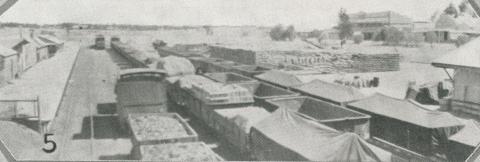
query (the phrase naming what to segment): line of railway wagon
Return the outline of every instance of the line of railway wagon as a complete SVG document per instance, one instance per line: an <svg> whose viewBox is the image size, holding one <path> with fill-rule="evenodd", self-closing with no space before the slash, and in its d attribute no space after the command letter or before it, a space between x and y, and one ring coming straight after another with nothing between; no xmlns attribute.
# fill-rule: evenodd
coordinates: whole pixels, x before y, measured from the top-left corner
<svg viewBox="0 0 480 162"><path fill-rule="evenodd" d="M129 60L133 63L133 68L122 70L119 74L115 86L115 93L117 97L117 111L119 122L123 129L129 132L133 146L130 156L132 160L153 161L223 161L223 158L213 152L209 146L198 140L198 135L185 120L179 114L169 112L167 96L167 85L165 84L167 75L164 70L148 69L142 58L141 53L125 43L120 42L118 38L114 37L111 41L111 48Z"/></svg>
<svg viewBox="0 0 480 162"><path fill-rule="evenodd" d="M198 55L188 56L172 51L156 48L160 56L173 55L187 58L194 65L197 73L196 77L210 80L223 86L234 85L248 89L252 94L252 100L241 102L220 102L214 103L206 102L204 97L196 96L193 88L186 88L179 83L182 77L178 77L174 80L168 79L166 86L169 101L184 109L213 129L218 134L222 136L245 155L251 155L252 160L285 160L283 156L291 154L294 158L288 160L324 160L319 152L316 157L308 157L309 151L297 147L298 144L288 145L290 141L298 137L284 137L288 139L272 139L275 137L264 134L259 136L260 128L255 128L255 124L265 119L272 118L272 114L280 114L276 110L281 107L288 108L297 117L307 118L314 122L319 124L306 126L322 130L329 133L338 134L337 130L341 132L352 132L348 136L351 141L357 141L357 149L367 148L374 151L367 151L363 150L358 152L375 152L372 156L377 161L403 161L407 160L392 154L384 150L365 142L364 139L370 138L369 122L370 116L351 109L310 96L303 96L301 91L292 92L289 88L281 87L259 80L253 79L253 77L273 68L254 65L245 65L217 58L199 57ZM112 42L112 48L126 57L142 63L142 57L135 50L125 52L126 44ZM336 150L332 148L337 155L342 156L343 160L356 156L348 153L342 154L342 149ZM139 150L134 147L133 155L141 154ZM325 147L323 142L313 148ZM251 141L266 141L272 141L265 143L256 143ZM322 139L321 134L318 138L312 139L318 143L318 139ZM147 66L138 65L139 69ZM180 140L172 140L176 142L183 142ZM369 157L365 154L359 157ZM250 130L256 130L254 134ZM287 130L284 134L290 134Z"/></svg>
<svg viewBox="0 0 480 162"><path fill-rule="evenodd" d="M294 92L286 88L281 87L259 80L253 78L254 76L272 69L267 67L254 65L245 65L217 58L198 57L198 55L190 56L185 56L175 52L157 48L161 55L173 55L186 58L191 61L199 75L224 84L231 84L240 85L248 89L253 95L255 101L251 103L233 104L218 104L214 105L203 102L195 97L191 92L175 84L169 87L168 96L175 103L182 106L214 130L245 155L249 155L255 160L286 160L281 157L266 157L265 154L258 154L258 149L252 149L252 127L258 122L270 117L272 113L281 107L285 107L300 115L306 115L319 123L341 131L354 133L364 139L370 138L369 127L369 120L370 116L359 112L342 107L338 105L310 97L300 95L301 92ZM387 157L381 160L396 158L399 161L401 158L374 146L368 145ZM314 160L316 159L303 157L291 160ZM270 147L286 147L278 145ZM299 150L289 150L292 152Z"/></svg>

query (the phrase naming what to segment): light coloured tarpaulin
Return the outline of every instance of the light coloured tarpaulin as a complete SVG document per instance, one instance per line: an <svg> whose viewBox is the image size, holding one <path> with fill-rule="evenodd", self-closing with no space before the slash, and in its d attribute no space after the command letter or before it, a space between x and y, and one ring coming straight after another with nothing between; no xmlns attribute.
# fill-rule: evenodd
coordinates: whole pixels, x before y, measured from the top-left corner
<svg viewBox="0 0 480 162"><path fill-rule="evenodd" d="M287 160L330 161L390 161L390 159L380 159L376 152L372 151L364 140L356 134L340 132L324 125L320 124L315 120L301 115L283 108L280 108L269 117L258 123L251 129L251 137L252 151L259 160Z"/></svg>
<svg viewBox="0 0 480 162"><path fill-rule="evenodd" d="M158 60L157 67L159 69L164 69L167 73L169 77L183 75L187 75L194 74L195 72L195 68L191 62L188 59L180 57L174 56L168 56L162 58Z"/></svg>

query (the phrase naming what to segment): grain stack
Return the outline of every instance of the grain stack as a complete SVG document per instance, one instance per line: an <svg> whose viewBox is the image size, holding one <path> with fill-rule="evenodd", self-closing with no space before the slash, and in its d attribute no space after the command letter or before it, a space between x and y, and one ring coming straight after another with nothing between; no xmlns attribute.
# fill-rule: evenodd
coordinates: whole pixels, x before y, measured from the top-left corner
<svg viewBox="0 0 480 162"><path fill-rule="evenodd" d="M149 145L141 146L138 152L133 154L134 159L138 160L147 161L224 161L221 157L212 151L205 143L201 142L189 142L187 143L173 143L169 144Z"/></svg>
<svg viewBox="0 0 480 162"><path fill-rule="evenodd" d="M175 113L139 113L137 114L129 114L128 121L129 125L132 135L132 142L134 146L133 151L137 151L141 145L151 145L167 143L186 142L194 142L198 140L197 134L188 124L185 120Z"/></svg>

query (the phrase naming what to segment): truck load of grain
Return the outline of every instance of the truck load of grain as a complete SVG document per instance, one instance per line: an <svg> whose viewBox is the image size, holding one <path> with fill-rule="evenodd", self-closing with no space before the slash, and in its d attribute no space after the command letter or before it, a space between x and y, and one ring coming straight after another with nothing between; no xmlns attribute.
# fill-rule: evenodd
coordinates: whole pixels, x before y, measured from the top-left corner
<svg viewBox="0 0 480 162"><path fill-rule="evenodd" d="M245 88L241 86L233 84L225 84L216 82L202 76L196 75L191 75L183 77L179 80L181 88L187 89L197 98L208 104L226 104L245 103L249 103L253 102L253 95Z"/></svg>
<svg viewBox="0 0 480 162"><path fill-rule="evenodd" d="M184 142L193 142L198 140L197 134L188 124L185 120L175 113L140 113L136 114L129 114L128 121L132 135L132 142L134 146L134 151L138 151L140 145L150 145L167 143Z"/></svg>
<svg viewBox="0 0 480 162"><path fill-rule="evenodd" d="M134 159L138 160L147 161L223 161L223 159L209 148L205 143L201 142L189 142L187 143L173 143L169 144L149 145L141 146L138 153L134 153Z"/></svg>
<svg viewBox="0 0 480 162"><path fill-rule="evenodd" d="M208 125L226 138L228 142L232 144L239 149L242 153L246 153L250 150L249 143L249 138L250 128L256 123L270 116L270 113L264 109L260 107L249 106L249 107L236 108L224 109L217 109L213 111L208 121Z"/></svg>

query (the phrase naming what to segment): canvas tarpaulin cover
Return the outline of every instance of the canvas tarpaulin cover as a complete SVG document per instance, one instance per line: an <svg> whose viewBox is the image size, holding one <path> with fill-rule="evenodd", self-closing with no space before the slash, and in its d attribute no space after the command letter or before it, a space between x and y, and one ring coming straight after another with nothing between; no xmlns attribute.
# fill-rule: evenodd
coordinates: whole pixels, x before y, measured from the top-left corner
<svg viewBox="0 0 480 162"><path fill-rule="evenodd" d="M321 123L331 127L335 129L345 131L357 133L357 134L366 139L370 137L369 128L369 122L370 116L330 103L320 100L309 97L296 97L294 98L285 98L268 100L269 103L282 108L286 108L291 111L298 112L302 114L313 118L317 120Z"/></svg>
<svg viewBox="0 0 480 162"><path fill-rule="evenodd" d="M368 146L366 142L357 135L353 133L348 133L340 132L324 125L320 124L315 120L283 108L280 108L269 117L263 120L252 127L251 134L252 151L258 160L273 160L296 161L302 160L315 161L390 161L390 159L380 159L378 155Z"/></svg>
<svg viewBox="0 0 480 162"><path fill-rule="evenodd" d="M357 89L350 87L334 83L331 83L319 80L314 80L310 82L302 85L296 86L293 88L295 89L302 92L307 93L313 96L332 101L340 103L355 101L361 99L365 97L363 93L362 93Z"/></svg>
<svg viewBox="0 0 480 162"><path fill-rule="evenodd" d="M250 106L251 107L240 108L218 109L214 110L212 117L212 127L218 132L224 135L228 141L239 148L243 152L249 151L249 145L248 147L250 129L253 125L262 120L270 116L270 113L264 109L260 107L256 107Z"/></svg>
<svg viewBox="0 0 480 162"><path fill-rule="evenodd" d="M174 56L168 56L163 58L162 58L158 61L157 66L158 69L164 69L167 73L169 77L183 75L195 74L195 69L193 65L188 59L180 57Z"/></svg>

